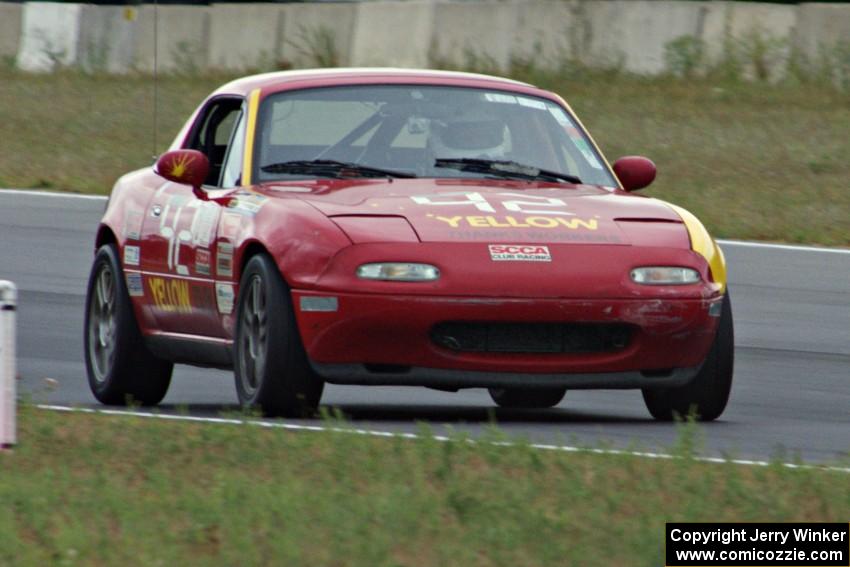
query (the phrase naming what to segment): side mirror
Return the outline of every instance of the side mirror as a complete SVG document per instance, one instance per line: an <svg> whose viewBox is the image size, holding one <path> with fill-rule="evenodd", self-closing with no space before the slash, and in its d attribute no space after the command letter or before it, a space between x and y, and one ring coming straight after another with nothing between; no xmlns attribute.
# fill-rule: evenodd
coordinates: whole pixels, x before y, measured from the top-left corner
<svg viewBox="0 0 850 567"><path fill-rule="evenodd" d="M154 170L159 175L172 182L190 185L196 194L200 192L201 186L207 178L210 166L208 158L202 153L196 150L180 149L164 153L157 159Z"/></svg>
<svg viewBox="0 0 850 567"><path fill-rule="evenodd" d="M635 191L646 187L652 183L656 176L656 166L652 161L644 157L636 156L627 156L619 159L613 164L613 169L618 178L626 191Z"/></svg>

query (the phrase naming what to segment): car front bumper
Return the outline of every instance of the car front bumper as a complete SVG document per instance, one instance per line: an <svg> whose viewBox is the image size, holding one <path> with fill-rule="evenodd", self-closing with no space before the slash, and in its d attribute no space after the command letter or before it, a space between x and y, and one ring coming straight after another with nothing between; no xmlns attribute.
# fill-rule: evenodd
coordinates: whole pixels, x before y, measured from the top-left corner
<svg viewBox="0 0 850 567"><path fill-rule="evenodd" d="M305 349L316 372L331 383L418 385L450 388L469 387L504 387L633 388L664 387L684 384L695 376L710 349L719 320L708 312L712 305L721 301L723 296L703 299L528 299L341 293L293 290L296 317ZM486 323L620 323L632 326L632 337L624 348L605 352L478 352L453 350L437 344L431 336L435 325L451 321ZM321 305L335 306L335 310L319 311L303 310L317 297Z"/></svg>

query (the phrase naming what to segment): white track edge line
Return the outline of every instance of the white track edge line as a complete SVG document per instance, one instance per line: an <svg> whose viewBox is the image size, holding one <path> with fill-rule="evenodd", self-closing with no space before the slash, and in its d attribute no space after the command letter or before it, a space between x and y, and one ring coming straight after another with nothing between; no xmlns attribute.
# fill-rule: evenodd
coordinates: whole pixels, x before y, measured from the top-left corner
<svg viewBox="0 0 850 567"><path fill-rule="evenodd" d="M97 414L127 417L138 417L167 420L234 425L249 425L266 428L300 431L344 433L385 438L421 439L420 434L365 429L302 425L283 422L273 422L257 420L246 420L230 418L220 418L167 414L159 414L121 410L86 408L46 404L36 404L37 409L52 411ZM531 443L530 447L540 450L607 455L629 456L642 458L671 460L678 458L672 454L614 449L586 448L571 446ZM697 456L692 459L698 462L717 464L729 464L765 467L775 464L767 461L744 459L726 459L718 457L705 457ZM850 474L850 467L824 466L783 462L778 464L784 468L815 470ZM448 436L434 435L430 439L442 442L452 441ZM516 444L511 442L491 442L495 445L510 447ZM476 440L468 440L474 444Z"/></svg>
<svg viewBox="0 0 850 567"><path fill-rule="evenodd" d="M748 241L732 240L719 239L715 241L722 246L734 246L758 248L765 248L783 250L813 252L835 253L842 254L850 254L850 249L844 248L833 248L812 246L794 245Z"/></svg>
<svg viewBox="0 0 850 567"><path fill-rule="evenodd" d="M717 243L726 246L738 246L745 247L766 248L784 250L850 254L850 249L846 248L833 248L812 246L796 245L790 245L764 242L735 240L717 239ZM94 200L107 200L108 196L69 193L41 190L11 189L4 189L0 188L0 195L5 194L31 195L34 196L44 196L56 198L71 198Z"/></svg>
<svg viewBox="0 0 850 567"><path fill-rule="evenodd" d="M109 197L102 195L97 195L70 193L44 190L9 189L0 188L0 195L7 194L19 195L40 196L59 198L95 200L107 200Z"/></svg>

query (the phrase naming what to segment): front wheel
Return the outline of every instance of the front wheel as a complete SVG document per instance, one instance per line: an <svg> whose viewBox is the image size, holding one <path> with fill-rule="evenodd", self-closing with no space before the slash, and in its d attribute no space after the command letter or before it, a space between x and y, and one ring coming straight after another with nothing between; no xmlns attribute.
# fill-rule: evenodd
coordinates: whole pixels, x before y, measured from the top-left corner
<svg viewBox="0 0 850 567"><path fill-rule="evenodd" d="M256 254L247 264L240 282L237 316L236 341L234 349L236 389L240 403L245 407L258 406L266 416L306 416L315 412L320 400L324 383L311 369L298 331L289 290L275 264L267 254Z"/></svg>
<svg viewBox="0 0 850 567"><path fill-rule="evenodd" d="M732 384L734 360L734 342L733 321L730 297L728 291L723 300L720 320L714 342L704 363L696 377L686 385L674 388L652 389L643 389L643 396L647 409L656 420L671 421L677 417L685 418L693 411L699 421L711 421L718 418L723 412L727 404Z"/></svg>
<svg viewBox="0 0 850 567"><path fill-rule="evenodd" d="M548 408L553 407L559 404L565 395L567 388L546 388L532 389L510 388L490 388L489 393L492 399L498 406L506 408Z"/></svg>
<svg viewBox="0 0 850 567"><path fill-rule="evenodd" d="M173 364L154 357L145 346L135 318L120 264L117 248L114 244L107 244L98 249L89 279L86 302L84 341L84 353L89 385L93 394L100 402L110 405L124 405L130 403L154 405L160 402L166 394L171 380Z"/></svg>

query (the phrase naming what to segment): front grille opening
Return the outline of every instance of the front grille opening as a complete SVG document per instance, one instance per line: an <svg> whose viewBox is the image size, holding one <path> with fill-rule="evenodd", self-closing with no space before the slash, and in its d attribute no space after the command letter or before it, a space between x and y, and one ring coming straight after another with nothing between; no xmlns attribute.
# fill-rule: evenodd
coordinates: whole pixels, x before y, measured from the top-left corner
<svg viewBox="0 0 850 567"><path fill-rule="evenodd" d="M443 322L432 328L431 339L434 344L453 351L464 352L543 353L595 353L616 352L627 347L634 333L634 329L631 325L616 323L511 323Z"/></svg>
<svg viewBox="0 0 850 567"><path fill-rule="evenodd" d="M662 378L671 376L673 372L673 368L667 368L665 369L641 370L640 372L642 376L649 378Z"/></svg>
<svg viewBox="0 0 850 567"><path fill-rule="evenodd" d="M387 364L364 364L365 368L368 372L382 374L395 374L406 373L411 370L411 366Z"/></svg>

